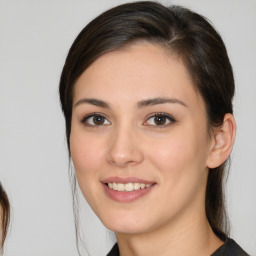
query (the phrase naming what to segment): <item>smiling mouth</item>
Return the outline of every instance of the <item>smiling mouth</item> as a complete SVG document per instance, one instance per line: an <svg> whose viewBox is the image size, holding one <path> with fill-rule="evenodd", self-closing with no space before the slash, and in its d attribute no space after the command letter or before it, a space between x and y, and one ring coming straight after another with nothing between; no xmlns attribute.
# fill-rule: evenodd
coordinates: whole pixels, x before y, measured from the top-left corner
<svg viewBox="0 0 256 256"><path fill-rule="evenodd" d="M134 201L142 197L151 192L157 183L140 180L136 178L126 178L126 180L121 178L109 178L109 179L102 182L103 187L106 194L109 198L117 202L124 203L129 203Z"/></svg>
<svg viewBox="0 0 256 256"><path fill-rule="evenodd" d="M148 188L154 184L137 183L106 183L107 186L112 190L122 192L130 192L134 191L141 190Z"/></svg>

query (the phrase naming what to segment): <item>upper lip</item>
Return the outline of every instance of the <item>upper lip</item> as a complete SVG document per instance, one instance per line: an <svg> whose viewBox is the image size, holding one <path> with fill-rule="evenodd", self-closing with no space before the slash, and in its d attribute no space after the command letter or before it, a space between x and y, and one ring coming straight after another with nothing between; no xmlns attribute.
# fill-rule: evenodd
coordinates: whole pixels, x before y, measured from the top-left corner
<svg viewBox="0 0 256 256"><path fill-rule="evenodd" d="M135 177L107 177L109 178L102 179L101 182L104 183L120 183L124 184L129 183L139 183L148 184L152 184L157 183L152 181L142 179Z"/></svg>

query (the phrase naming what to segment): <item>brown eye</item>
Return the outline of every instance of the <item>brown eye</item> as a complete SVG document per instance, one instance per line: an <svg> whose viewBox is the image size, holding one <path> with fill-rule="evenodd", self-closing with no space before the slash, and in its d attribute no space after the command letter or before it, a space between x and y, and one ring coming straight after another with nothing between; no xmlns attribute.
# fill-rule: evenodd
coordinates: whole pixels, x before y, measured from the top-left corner
<svg viewBox="0 0 256 256"><path fill-rule="evenodd" d="M145 122L145 125L156 126L166 126L170 124L175 122L175 119L172 117L166 114L156 114L152 116Z"/></svg>
<svg viewBox="0 0 256 256"><path fill-rule="evenodd" d="M93 123L96 125L100 125L104 124L105 118L106 117L100 116L94 116L93 119Z"/></svg>
<svg viewBox="0 0 256 256"><path fill-rule="evenodd" d="M83 123L88 126L95 126L108 125L111 123L102 115L97 114L93 114L88 116L87 116L82 120L82 124Z"/></svg>
<svg viewBox="0 0 256 256"><path fill-rule="evenodd" d="M154 123L157 125L165 125L167 120L168 119L164 116L155 116L154 119Z"/></svg>

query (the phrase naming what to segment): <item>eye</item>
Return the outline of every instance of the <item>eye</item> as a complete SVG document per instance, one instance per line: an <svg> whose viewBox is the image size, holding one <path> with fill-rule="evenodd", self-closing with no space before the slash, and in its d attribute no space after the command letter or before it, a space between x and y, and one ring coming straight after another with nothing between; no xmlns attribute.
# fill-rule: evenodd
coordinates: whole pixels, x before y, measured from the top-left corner
<svg viewBox="0 0 256 256"><path fill-rule="evenodd" d="M105 116L104 116L100 114L91 114L87 116L82 119L82 123L83 123L88 126L94 126L109 125L110 123Z"/></svg>
<svg viewBox="0 0 256 256"><path fill-rule="evenodd" d="M172 117L166 114L158 113L160 114L155 114L149 118L147 120L145 124L147 125L160 126L166 126L171 123L175 122L175 119Z"/></svg>

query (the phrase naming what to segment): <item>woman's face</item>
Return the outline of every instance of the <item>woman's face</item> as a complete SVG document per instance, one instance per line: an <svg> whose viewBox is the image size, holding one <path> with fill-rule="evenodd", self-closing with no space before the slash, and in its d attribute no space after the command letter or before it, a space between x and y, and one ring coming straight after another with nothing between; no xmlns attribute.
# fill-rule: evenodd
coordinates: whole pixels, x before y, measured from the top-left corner
<svg viewBox="0 0 256 256"><path fill-rule="evenodd" d="M143 233L155 230L164 225L171 225L184 220L192 220L196 215L204 213L205 188L208 173L207 160L213 144L207 129L207 118L204 103L201 97L195 90L185 67L176 57L169 55L159 46L141 42L121 50L105 54L94 62L79 78L74 89L74 100L70 141L71 153L79 185L84 196L89 204L105 226L116 232L125 233Z"/></svg>

